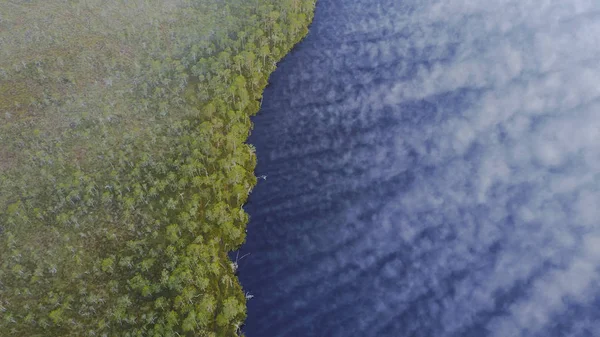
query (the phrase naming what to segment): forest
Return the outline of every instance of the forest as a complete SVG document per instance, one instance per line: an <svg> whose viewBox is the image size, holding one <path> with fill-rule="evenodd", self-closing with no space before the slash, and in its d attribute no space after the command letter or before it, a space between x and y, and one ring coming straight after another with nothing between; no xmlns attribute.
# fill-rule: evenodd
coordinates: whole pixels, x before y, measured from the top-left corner
<svg viewBox="0 0 600 337"><path fill-rule="evenodd" d="M257 159L253 147L245 142L252 128L250 117L258 112L262 93L276 64L307 33L315 5L314 0L94 0L18 1L0 0L0 336L241 336L246 312L246 297L236 277L237 264L226 255L244 243L248 216L242 208L256 182L254 170Z"/></svg>

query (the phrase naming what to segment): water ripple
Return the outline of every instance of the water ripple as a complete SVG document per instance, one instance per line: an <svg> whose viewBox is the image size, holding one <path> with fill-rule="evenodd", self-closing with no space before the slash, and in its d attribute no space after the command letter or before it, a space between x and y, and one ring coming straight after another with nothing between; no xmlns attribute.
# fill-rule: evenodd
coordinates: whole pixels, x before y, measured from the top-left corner
<svg viewBox="0 0 600 337"><path fill-rule="evenodd" d="M415 1L319 0L317 14L310 35L282 62L272 78L250 139L258 151L257 175L268 175L254 190L246 207L251 216L247 241L240 254L252 253L240 262L239 277L245 289L256 296L248 302L248 319L244 331L248 337L281 336L413 336L417 337L522 336L595 336L599 330L600 298L600 188L600 86L600 41L599 2L590 0Z"/></svg>

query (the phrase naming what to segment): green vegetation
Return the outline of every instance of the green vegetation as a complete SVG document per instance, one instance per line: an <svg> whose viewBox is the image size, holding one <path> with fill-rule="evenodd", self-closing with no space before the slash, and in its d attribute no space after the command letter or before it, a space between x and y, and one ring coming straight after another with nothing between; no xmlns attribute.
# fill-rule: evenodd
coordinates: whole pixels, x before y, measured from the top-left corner
<svg viewBox="0 0 600 337"><path fill-rule="evenodd" d="M253 172L256 160L252 146L244 143L251 128L250 116L258 111L260 98L275 63L305 35L314 10L314 0L94 0L20 1L0 0L0 336L236 336L245 317L245 298L226 253L243 244L248 216L241 208L256 182Z"/></svg>

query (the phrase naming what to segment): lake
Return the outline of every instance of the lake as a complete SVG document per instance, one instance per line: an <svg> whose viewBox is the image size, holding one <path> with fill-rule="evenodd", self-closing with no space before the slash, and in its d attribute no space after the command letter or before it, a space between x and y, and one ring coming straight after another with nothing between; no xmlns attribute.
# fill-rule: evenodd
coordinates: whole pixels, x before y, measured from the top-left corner
<svg viewBox="0 0 600 337"><path fill-rule="evenodd" d="M600 141L600 2L580 0L403 1L320 0L310 34L279 65L270 81L249 142L256 146L258 159L257 176L263 175L245 207L251 217L246 243L240 251L239 277L244 289L254 296L248 303L248 318L243 330L247 337L368 336L476 337L483 336L594 336L600 331Z"/></svg>

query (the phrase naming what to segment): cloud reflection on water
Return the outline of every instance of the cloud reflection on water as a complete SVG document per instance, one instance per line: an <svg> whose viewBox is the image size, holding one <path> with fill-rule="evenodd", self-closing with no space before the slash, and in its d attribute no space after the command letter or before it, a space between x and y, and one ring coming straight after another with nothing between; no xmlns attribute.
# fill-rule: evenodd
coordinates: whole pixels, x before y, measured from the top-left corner
<svg viewBox="0 0 600 337"><path fill-rule="evenodd" d="M252 139L258 146L259 170L269 174L269 181L256 189L248 209L253 218L246 248L255 255L241 269L242 284L258 296L249 303L248 336L591 336L599 329L600 199L600 66L600 3L596 1L523 0L459 1L348 1L321 1L312 33L302 46L281 65L265 98L265 106Z"/></svg>

